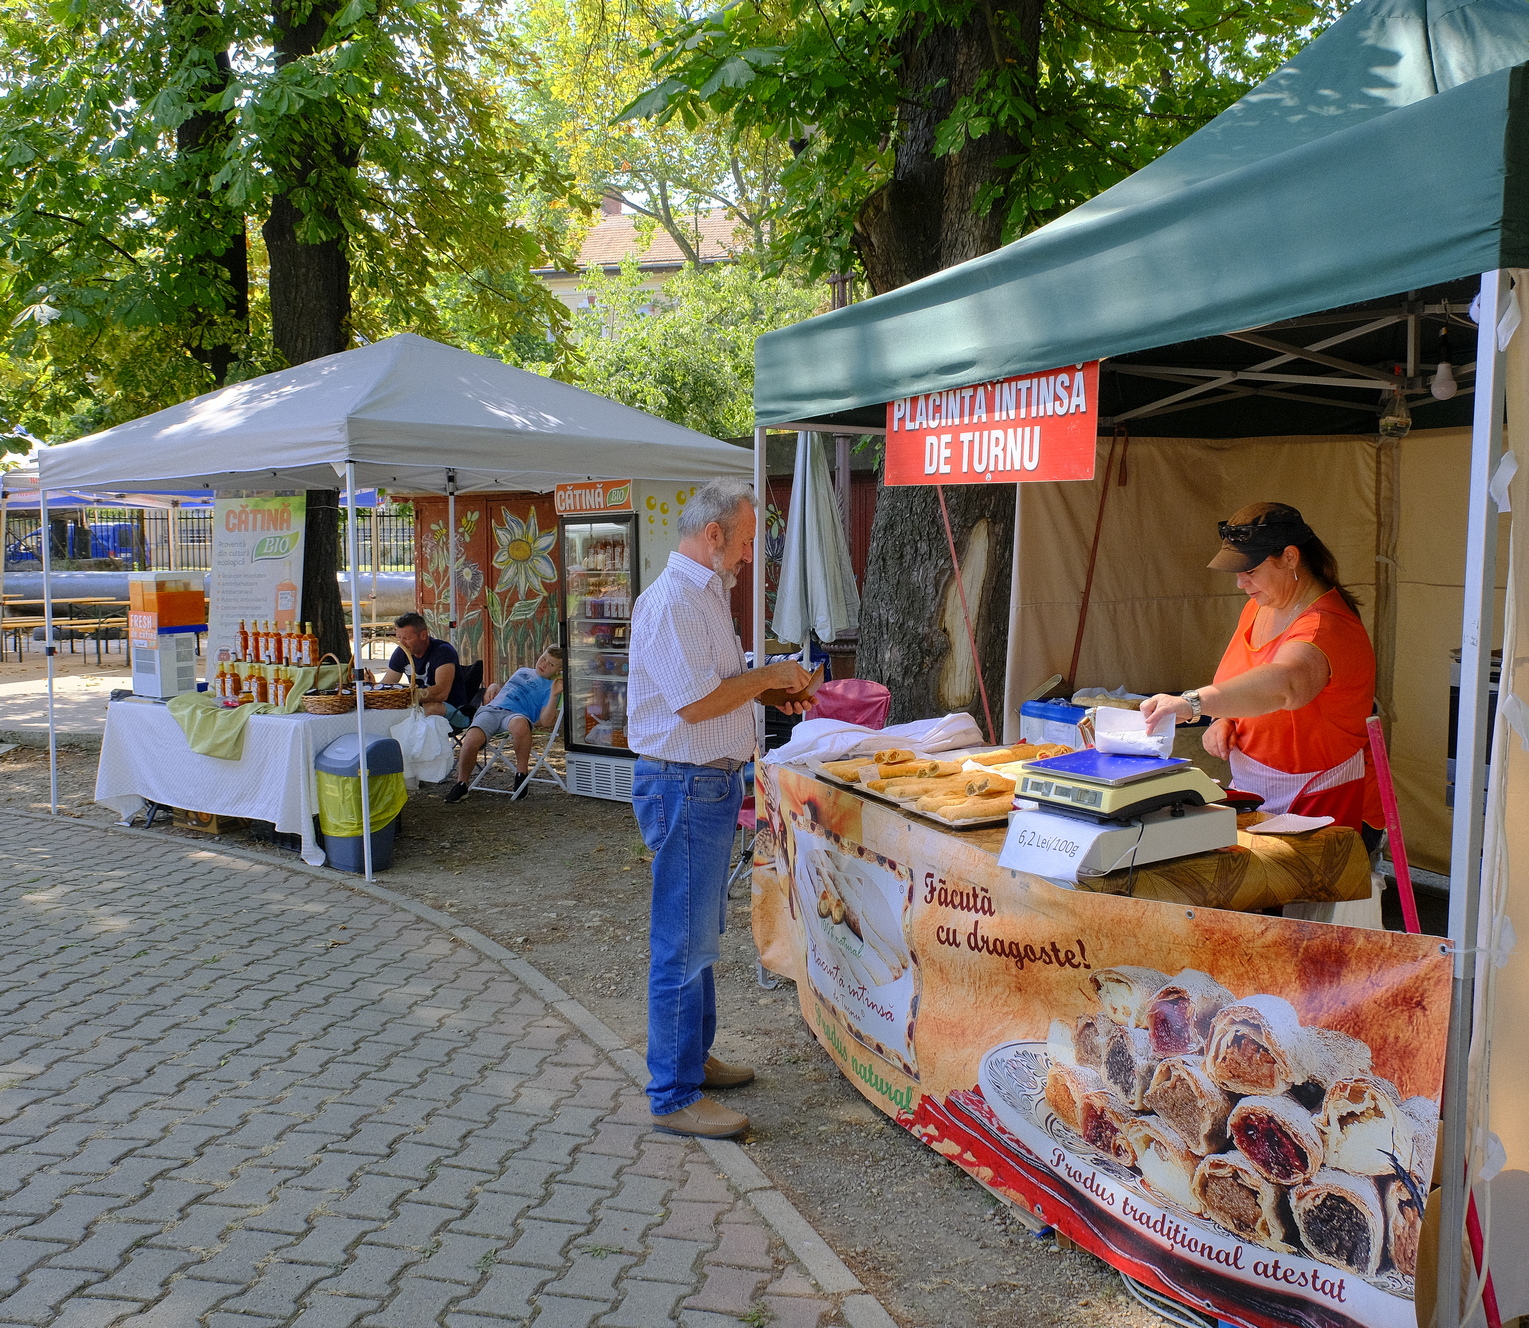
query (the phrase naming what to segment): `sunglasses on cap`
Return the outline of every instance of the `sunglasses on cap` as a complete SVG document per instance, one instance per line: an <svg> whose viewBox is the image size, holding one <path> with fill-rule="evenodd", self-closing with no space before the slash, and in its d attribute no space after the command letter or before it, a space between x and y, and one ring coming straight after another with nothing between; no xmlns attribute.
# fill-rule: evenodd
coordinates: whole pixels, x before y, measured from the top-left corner
<svg viewBox="0 0 1529 1328"><path fill-rule="evenodd" d="M1291 543L1300 543L1311 534L1304 523L1282 521L1241 524L1235 525L1227 521L1220 521L1217 528L1220 539L1232 544L1246 544L1252 542L1270 544L1279 539L1279 548Z"/></svg>

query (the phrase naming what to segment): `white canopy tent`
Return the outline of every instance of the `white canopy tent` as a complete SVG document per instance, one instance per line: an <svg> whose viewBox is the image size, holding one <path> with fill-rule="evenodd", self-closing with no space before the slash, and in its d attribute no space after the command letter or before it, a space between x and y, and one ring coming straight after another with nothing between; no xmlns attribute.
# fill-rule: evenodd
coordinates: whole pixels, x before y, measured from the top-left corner
<svg viewBox="0 0 1529 1328"><path fill-rule="evenodd" d="M358 486L447 494L484 489L549 490L559 483L602 477L682 481L751 474L753 461L746 451L578 388L412 334L403 334L228 387L87 437L38 451L42 519L46 523L48 493L58 490L110 493L172 489L345 489L349 565L357 566L355 506ZM52 804L57 809L56 748L50 561L46 539L43 557ZM359 578L350 579L354 660L361 659ZM367 770L361 766L366 878L372 878ZM449 620L455 624L456 540L452 534ZM364 751L363 701L358 689L357 725Z"/></svg>

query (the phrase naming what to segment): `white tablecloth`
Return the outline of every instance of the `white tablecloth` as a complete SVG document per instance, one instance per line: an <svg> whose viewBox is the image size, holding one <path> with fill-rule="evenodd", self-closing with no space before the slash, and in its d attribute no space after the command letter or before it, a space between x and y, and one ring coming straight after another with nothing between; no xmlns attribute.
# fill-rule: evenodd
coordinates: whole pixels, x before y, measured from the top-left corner
<svg viewBox="0 0 1529 1328"><path fill-rule="evenodd" d="M317 809L314 756L338 736L356 733L355 713L333 716L291 715L254 715L247 724L242 759L231 761L192 752L181 729L164 705L124 700L108 706L94 799L118 812L125 821L144 808L145 800L198 811L264 820L283 833L301 835L303 860L313 866L323 865L326 856L314 837L313 818ZM367 733L384 736L407 716L407 710L367 711L364 722Z"/></svg>

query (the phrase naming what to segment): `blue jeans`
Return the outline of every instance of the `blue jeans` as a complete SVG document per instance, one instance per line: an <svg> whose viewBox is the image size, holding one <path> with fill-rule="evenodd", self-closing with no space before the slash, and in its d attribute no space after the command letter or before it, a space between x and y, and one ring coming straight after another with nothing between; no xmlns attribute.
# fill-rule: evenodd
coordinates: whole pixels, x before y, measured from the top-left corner
<svg viewBox="0 0 1529 1328"><path fill-rule="evenodd" d="M633 807L645 844L653 852L647 1064L651 1078L646 1089L654 1115L666 1115L700 1100L704 1068L717 1029L713 967L720 954L720 936L725 926L727 876L743 789L742 775L712 767L639 759L634 772Z"/></svg>

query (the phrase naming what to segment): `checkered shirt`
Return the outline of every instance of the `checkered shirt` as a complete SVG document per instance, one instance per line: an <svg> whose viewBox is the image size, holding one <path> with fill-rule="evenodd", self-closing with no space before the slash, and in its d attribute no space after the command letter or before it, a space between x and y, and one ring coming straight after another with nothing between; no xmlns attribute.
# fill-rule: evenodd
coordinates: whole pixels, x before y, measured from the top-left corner
<svg viewBox="0 0 1529 1328"><path fill-rule="evenodd" d="M627 713L628 742L633 750L651 759L701 764L720 758L751 760L756 746L755 705L751 701L724 715L696 723L687 722L676 712L713 692L723 680L744 672L745 658L733 624L728 597L719 574L682 554L672 551L665 570L638 596L633 609Z"/></svg>

